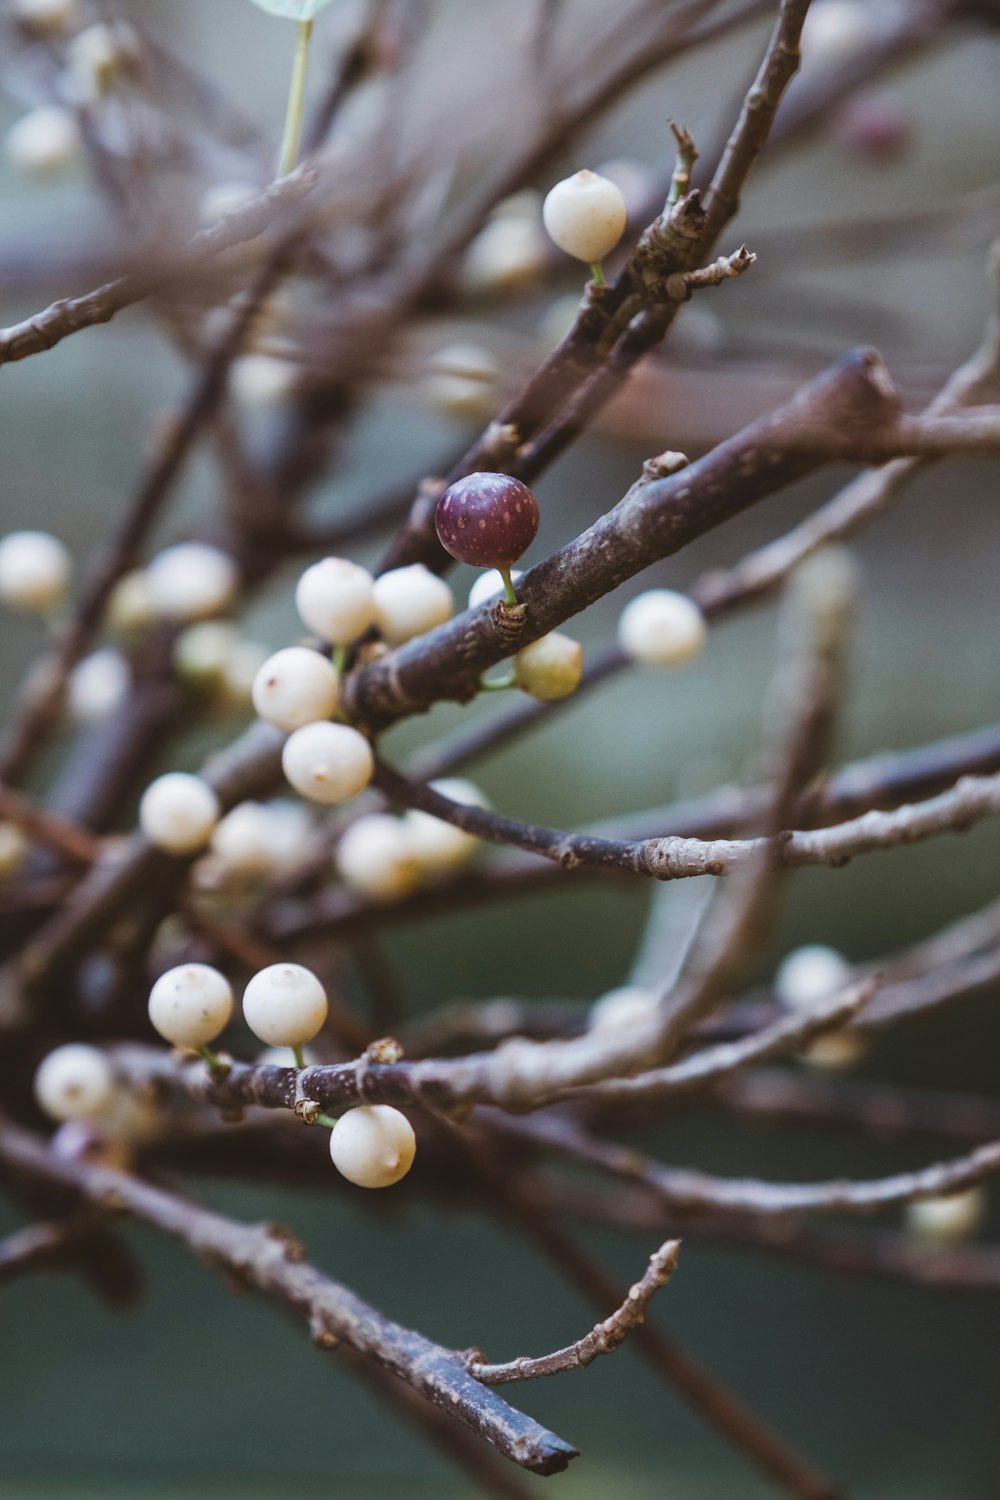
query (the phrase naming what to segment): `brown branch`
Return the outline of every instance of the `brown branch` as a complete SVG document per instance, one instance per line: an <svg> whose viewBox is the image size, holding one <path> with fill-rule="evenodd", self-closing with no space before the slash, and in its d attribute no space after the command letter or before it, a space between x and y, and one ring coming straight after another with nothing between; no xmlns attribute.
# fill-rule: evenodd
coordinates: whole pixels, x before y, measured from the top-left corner
<svg viewBox="0 0 1000 1500"><path fill-rule="evenodd" d="M101 842L86 830L70 820L36 806L10 788L0 783L0 817L16 826L32 840L68 858L77 864L90 865L99 857Z"/></svg>
<svg viewBox="0 0 1000 1500"><path fill-rule="evenodd" d="M633 1285L619 1307L584 1336L569 1346L539 1358L522 1357L500 1364L490 1364L475 1359L466 1367L473 1378L489 1385L536 1379L586 1367L602 1355L613 1353L644 1320L647 1308L658 1290L667 1284L676 1269L681 1241L674 1239L665 1242L651 1257L642 1278Z"/></svg>
<svg viewBox="0 0 1000 1500"><path fill-rule="evenodd" d="M304 1261L299 1245L272 1226L244 1224L219 1215L138 1178L110 1169L57 1158L40 1139L6 1122L0 1126L0 1158L11 1172L63 1185L101 1208L132 1217L183 1243L211 1265L290 1307L308 1323L313 1340L323 1349L343 1342L401 1379L477 1433L510 1460L531 1471L546 1474L561 1471L577 1453L571 1446L505 1403L467 1374L459 1357L379 1313L343 1285L325 1276Z"/></svg>

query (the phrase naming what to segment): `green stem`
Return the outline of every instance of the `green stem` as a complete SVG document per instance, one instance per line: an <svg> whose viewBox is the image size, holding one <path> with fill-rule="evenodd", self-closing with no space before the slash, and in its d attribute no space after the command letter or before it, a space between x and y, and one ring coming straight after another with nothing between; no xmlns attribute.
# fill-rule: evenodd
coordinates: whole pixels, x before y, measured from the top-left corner
<svg viewBox="0 0 1000 1500"><path fill-rule="evenodd" d="M294 1046L292 1049L296 1067L299 1069L303 1069L307 1066L302 1046Z"/></svg>
<svg viewBox="0 0 1000 1500"><path fill-rule="evenodd" d="M298 33L290 86L283 137L277 173L279 178L287 175L296 167L302 129L306 79L313 24L311 20L298 23Z"/></svg>
<svg viewBox="0 0 1000 1500"><path fill-rule="evenodd" d="M197 1049L200 1056L205 1060L213 1074L223 1074L229 1071L226 1064L207 1046L202 1046Z"/></svg>
<svg viewBox="0 0 1000 1500"><path fill-rule="evenodd" d="M313 1124L323 1126L327 1128L332 1129L338 1124L338 1118L324 1113L318 1113L313 1119Z"/></svg>
<svg viewBox="0 0 1000 1500"><path fill-rule="evenodd" d="M497 692L511 689L516 686L516 674L512 672L500 679L488 679L484 677L480 679L479 687L481 692Z"/></svg>
<svg viewBox="0 0 1000 1500"><path fill-rule="evenodd" d="M505 598L506 604L511 607L517 607L519 603L515 588L512 579L510 566L499 566L497 570L502 578L504 584Z"/></svg>
<svg viewBox="0 0 1000 1500"><path fill-rule="evenodd" d="M349 647L345 645L337 645L334 650L332 661L335 669L341 678L346 674L349 660Z"/></svg>
<svg viewBox="0 0 1000 1500"><path fill-rule="evenodd" d="M603 271L603 267L600 261L590 262L590 268L591 278L596 285L606 285L606 279Z"/></svg>

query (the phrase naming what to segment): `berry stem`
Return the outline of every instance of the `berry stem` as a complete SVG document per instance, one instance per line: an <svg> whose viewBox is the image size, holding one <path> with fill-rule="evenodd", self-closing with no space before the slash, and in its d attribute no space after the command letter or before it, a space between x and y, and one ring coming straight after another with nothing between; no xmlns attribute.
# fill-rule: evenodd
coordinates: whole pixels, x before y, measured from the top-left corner
<svg viewBox="0 0 1000 1500"><path fill-rule="evenodd" d="M301 1070L307 1066L302 1045L292 1047L292 1049L296 1067Z"/></svg>
<svg viewBox="0 0 1000 1500"><path fill-rule="evenodd" d="M319 1113L313 1117L312 1124L322 1126L332 1130L338 1124L338 1118L324 1113Z"/></svg>
<svg viewBox="0 0 1000 1500"><path fill-rule="evenodd" d="M497 692L512 689L516 684L516 675L513 671L502 678L496 679L481 678L479 685L480 691L487 692Z"/></svg>
<svg viewBox="0 0 1000 1500"><path fill-rule="evenodd" d="M606 281L601 260L590 263L591 280L598 285L605 285Z"/></svg>
<svg viewBox="0 0 1000 1500"><path fill-rule="evenodd" d="M349 656L349 647L342 644L335 647L332 659L333 665L338 674L342 678L346 673L348 668Z"/></svg>
<svg viewBox="0 0 1000 1500"><path fill-rule="evenodd" d="M197 1049L199 1054L205 1061L214 1075L221 1075L228 1072L227 1064L223 1062L224 1061L205 1044Z"/></svg>
<svg viewBox="0 0 1000 1500"><path fill-rule="evenodd" d="M511 607L517 607L519 603L515 588L512 579L510 566L500 565L497 570L502 578L504 586L505 603Z"/></svg>
<svg viewBox="0 0 1000 1500"><path fill-rule="evenodd" d="M313 25L312 20L299 22L296 49L293 64L283 137L277 173L279 178L286 176L293 170L297 162L302 128L306 78Z"/></svg>

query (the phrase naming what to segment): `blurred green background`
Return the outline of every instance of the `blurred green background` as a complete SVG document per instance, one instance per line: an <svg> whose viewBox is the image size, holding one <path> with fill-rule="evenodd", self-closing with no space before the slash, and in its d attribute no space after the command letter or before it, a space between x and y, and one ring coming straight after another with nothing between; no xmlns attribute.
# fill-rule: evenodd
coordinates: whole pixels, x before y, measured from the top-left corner
<svg viewBox="0 0 1000 1500"><path fill-rule="evenodd" d="M449 1500L473 1491L269 1305L230 1295L183 1251L129 1229L149 1276L149 1292L139 1311L119 1319L85 1298L72 1278L29 1277L0 1298L0 1494L10 1500L142 1496L146 1500L409 1496ZM862 1500L985 1500L999 1494L1000 1310L986 1298L837 1281L789 1264L692 1247L653 1315ZM797 350L804 372L856 342L876 342L901 380L921 395L976 344L987 308L983 227L945 239L917 232L891 254L874 256L860 234L853 250L780 261L781 230L938 205L994 181L1000 109L998 42L975 33L933 46L890 79L913 133L908 153L886 165L860 161L823 130L755 175L735 237L775 246L779 269L722 289L710 303L722 333L718 362ZM995 465L952 461L927 473L856 545L866 587L839 756L917 743L997 718L1000 532ZM773 607L721 624L697 670L677 677L631 674L583 701L475 776L497 807L565 827L705 789L745 767L774 651ZM197 1189L225 1211L291 1223L316 1262L399 1319L448 1344L480 1343L495 1359L559 1346L589 1327L591 1313L516 1238L474 1214L417 1208L370 1215L360 1193L306 1194L212 1182ZM139 310L2 374L2 527L49 525L82 554L117 507L141 464L151 424L183 390L184 370ZM504 995L593 997L624 980L650 891L566 884L559 892L393 931L387 945L413 1011L452 998ZM583 1373L521 1390L520 1403L584 1450L568 1474L544 1483L567 1499L753 1500L772 1493L625 1350ZM792 882L769 962L798 941L830 941L858 960L904 945L994 895L1000 866L995 827L863 861L842 871L805 871ZM149 0L115 7L191 53L276 135L280 121L291 32L242 0ZM759 27L660 74L595 129L561 168L624 154L659 163L667 112L711 138L759 52ZM921 1159L911 1151L796 1131L794 1138L692 1115L663 1130L656 1146L668 1160L727 1172L809 1177L876 1174ZM373 398L317 509L333 514L449 449L463 429L423 406L403 379ZM995 1093L1000 1029L987 996L878 1042L863 1070L913 1083ZM604 438L585 441L538 485L545 523L533 556L541 556L622 494L653 447ZM647 577L682 587L706 566L734 560L832 494L844 473L828 472L753 511ZM0 167L4 240L69 234L94 211L83 185L28 186ZM535 295L476 315L497 322L494 347L531 358L533 330L566 276ZM294 631L286 578L251 606L252 634L278 645ZM35 627L3 618L0 686L6 700L40 640ZM651 1247L617 1235L585 1236L624 1277L633 1277ZM195 463L168 534L212 502L213 472ZM390 738L394 756L462 717L448 708ZM619 600L576 622L588 646L609 639ZM655 448L689 446L667 406ZM31 310L12 297L0 305L5 323ZM462 5L439 10L433 24L461 24ZM520 6L486 0L502 26ZM194 764L206 746L198 739L182 752ZM18 101L4 100L4 123L17 118Z"/></svg>

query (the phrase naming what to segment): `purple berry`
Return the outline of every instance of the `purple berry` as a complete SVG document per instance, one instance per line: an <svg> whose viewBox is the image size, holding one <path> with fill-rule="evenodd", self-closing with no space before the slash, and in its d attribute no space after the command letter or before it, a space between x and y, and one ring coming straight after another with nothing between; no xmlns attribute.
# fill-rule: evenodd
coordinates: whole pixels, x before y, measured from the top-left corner
<svg viewBox="0 0 1000 1500"><path fill-rule="evenodd" d="M449 487L438 501L435 518L438 537L443 547L458 560L483 569L508 569L523 553L535 537L539 523L539 510L532 492L521 482L504 474L479 472L461 479Z"/></svg>

